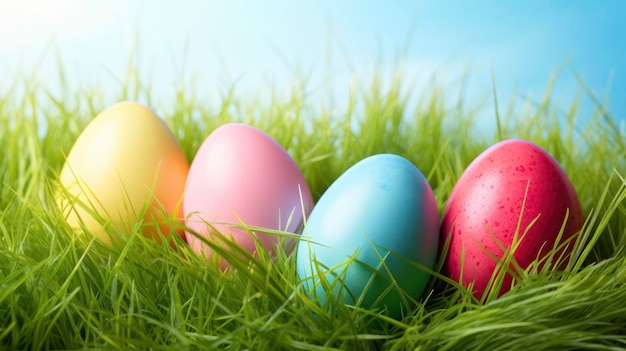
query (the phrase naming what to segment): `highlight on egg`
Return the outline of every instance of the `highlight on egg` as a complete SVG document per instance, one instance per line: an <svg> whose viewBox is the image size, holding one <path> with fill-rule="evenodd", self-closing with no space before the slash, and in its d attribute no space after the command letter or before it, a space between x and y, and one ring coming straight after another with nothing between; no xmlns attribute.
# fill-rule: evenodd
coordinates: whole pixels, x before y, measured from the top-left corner
<svg viewBox="0 0 626 351"><path fill-rule="evenodd" d="M245 230L241 225L295 233L299 233L304 217L313 209L313 201L311 193L303 175L296 163L282 146L263 131L248 125L237 123L230 123L221 126L213 131L201 145L191 164L187 182L184 200L184 213L186 220L186 226L191 230L186 233L187 242L195 252L210 258L214 251L210 246L217 245L228 250L228 245L234 244L250 253L255 253L257 249L257 241L272 254L279 242L279 236ZM207 244L202 240L208 240L211 244ZM227 265L222 261L223 268Z"/></svg>
<svg viewBox="0 0 626 351"><path fill-rule="evenodd" d="M419 299L426 287L438 253L439 214L433 192L420 170L405 158L390 154L379 154L362 160L351 167L332 184L319 200L308 219L302 238L298 244L296 262L298 275L302 281L303 290L313 299L324 305L330 300L371 309L385 310L390 317L399 318L413 306L411 302Z"/></svg>
<svg viewBox="0 0 626 351"><path fill-rule="evenodd" d="M80 231L84 229L107 244L117 243L122 239L113 232L130 233L138 223L142 223L142 234L158 241L172 232L173 224L182 223L182 198L189 165L187 159L170 129L153 111L141 104L129 101L116 104L103 111L93 119L79 136L68 155L59 177L60 190L57 194L57 202L70 226ZM177 235L183 236L183 230L174 228Z"/></svg>
<svg viewBox="0 0 626 351"><path fill-rule="evenodd" d="M538 261L538 269L559 268L567 259L574 245L575 235L581 230L584 220L580 203L574 187L565 172L554 158L538 146L523 140L507 140L495 144L480 155L470 164L458 180L449 197L443 215L441 230L441 242L449 245L443 268L445 274L471 290L477 299L483 299L490 295L501 295L510 290L516 275ZM499 277L504 278L499 281L492 278Z"/></svg>

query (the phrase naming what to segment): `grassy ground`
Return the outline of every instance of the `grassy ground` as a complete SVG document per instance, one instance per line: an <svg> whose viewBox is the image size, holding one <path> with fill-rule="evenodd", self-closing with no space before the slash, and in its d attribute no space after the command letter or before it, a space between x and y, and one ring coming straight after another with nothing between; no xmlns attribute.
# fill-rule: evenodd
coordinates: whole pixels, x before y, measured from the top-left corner
<svg viewBox="0 0 626 351"><path fill-rule="evenodd" d="M98 89L66 90L56 95L24 78L0 93L0 349L192 349L197 348L270 349L501 350L583 349L614 350L626 347L626 181L626 138L600 105L594 116L577 116L578 98L569 106L552 106L549 88L544 100L514 110L500 104L500 126L494 135L478 134L468 102L447 100L445 91L437 90L409 110L399 74L386 89L377 78L355 90L349 100L330 106L306 98L306 84L296 85L289 94L275 95L270 102L244 101L231 94L224 94L221 104L210 106L192 91L177 90L174 103L160 104L150 93L149 84L135 81L131 73L115 101L105 101ZM195 255L181 243L178 251L148 242L134 231L123 248L110 249L92 241L85 243L67 227L53 201L54 186L65 156L85 125L106 106L123 99L146 100L170 125L190 160L206 136L218 125L231 121L247 122L267 131L288 150L300 166L317 199L339 174L362 158L375 153L397 153L414 162L427 177L434 190L440 211L460 174L472 159L494 142L514 136L538 143L559 161L573 181L588 219L582 237L566 272L531 272L508 294L481 304L463 289L437 275L432 279L427 296L399 322L374 311L337 304L332 315L306 298L298 289L294 257L279 251L274 261L264 256L249 266L235 262L236 270L226 273ZM589 124L576 123L579 117L590 119Z"/></svg>

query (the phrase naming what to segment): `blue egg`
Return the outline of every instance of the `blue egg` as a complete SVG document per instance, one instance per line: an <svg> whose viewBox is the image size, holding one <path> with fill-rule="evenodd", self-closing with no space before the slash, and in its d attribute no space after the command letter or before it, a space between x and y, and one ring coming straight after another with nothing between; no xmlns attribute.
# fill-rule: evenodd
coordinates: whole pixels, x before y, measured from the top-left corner
<svg viewBox="0 0 626 351"><path fill-rule="evenodd" d="M431 270L434 266L438 250L439 215L432 189L423 175L411 162L400 156L389 154L382 154L366 158L354 165L338 178L321 197L308 219L297 249L297 271L306 292L322 304L328 301L327 293L334 294L333 300L370 309L384 309L388 315L398 318L411 307L410 300L417 300L424 291L430 276L421 266Z"/></svg>

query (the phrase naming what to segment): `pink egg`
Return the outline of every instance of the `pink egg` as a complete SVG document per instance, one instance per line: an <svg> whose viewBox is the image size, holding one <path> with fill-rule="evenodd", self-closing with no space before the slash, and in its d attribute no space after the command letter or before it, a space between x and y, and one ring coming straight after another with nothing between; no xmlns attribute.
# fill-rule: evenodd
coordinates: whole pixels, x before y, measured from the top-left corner
<svg viewBox="0 0 626 351"><path fill-rule="evenodd" d="M497 267L497 260L501 260L506 250L510 250L515 238L519 243L514 252L513 259L523 270L538 258L544 257L554 246L568 211L567 219L561 243L580 231L584 220L581 207L573 185L556 160L546 152L530 142L519 140L507 140L494 145L481 154L469 165L456 184L449 198L444 211L441 232L443 244L450 239L449 249L444 265L444 272L450 277L468 287L473 284L472 292L479 299L487 292L491 291L490 280ZM510 289L513 276L507 274L499 291L500 295ZM558 254L570 254L573 245L572 241L566 249ZM524 239L519 240L528 227ZM508 267L514 269L513 264Z"/></svg>
<svg viewBox="0 0 626 351"><path fill-rule="evenodd" d="M241 247L252 253L256 251L255 240L251 234L235 226L242 222L246 225L296 233L302 225L303 214L309 214L313 206L312 196L303 175L295 162L281 145L265 133L251 126L232 123L221 126L208 136L199 149L191 165L187 181L183 206L187 226L193 231L210 240L218 240L211 227L233 240ZM186 238L191 247L198 253L210 257L211 251L198 237L187 231ZM264 247L272 252L280 239L274 235L255 233Z"/></svg>

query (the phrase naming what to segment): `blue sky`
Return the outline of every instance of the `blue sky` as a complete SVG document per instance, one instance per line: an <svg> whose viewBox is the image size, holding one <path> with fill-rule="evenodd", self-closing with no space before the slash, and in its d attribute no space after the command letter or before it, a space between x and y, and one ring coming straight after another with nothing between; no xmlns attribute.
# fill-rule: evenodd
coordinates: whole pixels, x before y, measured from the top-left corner
<svg viewBox="0 0 626 351"><path fill-rule="evenodd" d="M38 66L37 77L44 85L54 86L57 81L55 54L49 43L54 43L66 65L66 72L73 87L99 86L106 91L115 91L115 77L124 76L130 53L138 41L137 58L143 75L150 78L156 93L165 97L179 84L189 84L194 78L197 91L208 100L218 98L220 93L234 84L239 95L254 94L271 85L288 89L297 71L309 75L312 100L318 91L332 90L340 103L351 87L368 81L376 66L387 72L399 66L415 88L410 94L417 96L430 90L433 74L442 85L454 86L468 72L467 98L475 103L490 102L492 68L498 84L498 97L503 103L518 95L540 101L552 73L562 70L553 94L556 103L567 106L576 96L578 85L572 71L576 70L601 99L609 98L613 117L621 121L626 119L626 20L626 1L474 1L330 1L202 1L122 0L102 1L59 0L0 0L0 82L8 82L17 75L31 72ZM584 101L584 111L591 111L590 101ZM0 92L7 88L0 83Z"/></svg>

